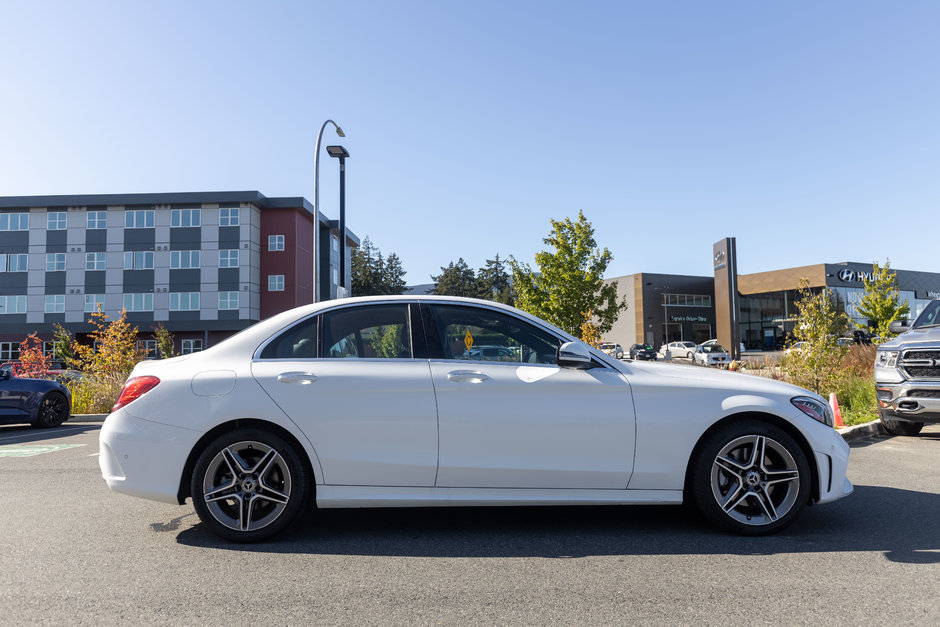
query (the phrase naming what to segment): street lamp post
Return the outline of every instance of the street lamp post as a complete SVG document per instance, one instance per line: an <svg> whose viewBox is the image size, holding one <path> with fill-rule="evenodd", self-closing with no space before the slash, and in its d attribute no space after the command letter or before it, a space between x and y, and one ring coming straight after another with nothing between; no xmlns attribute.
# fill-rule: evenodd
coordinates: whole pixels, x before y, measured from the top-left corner
<svg viewBox="0 0 940 627"><path fill-rule="evenodd" d="M339 216L340 244L340 261L339 268L338 297L345 297L347 294L347 289L345 285L345 261L346 239L345 202L345 159L349 157L348 151L342 145L333 145L327 147L327 152L331 157L339 159L340 173L340 186L339 197L340 209Z"/></svg>
<svg viewBox="0 0 940 627"><path fill-rule="evenodd" d="M315 174L314 204L313 245L313 268L312 285L313 289L312 302L314 303L319 300L318 287L319 224L319 158L321 142L323 133L327 125L331 124L335 127L338 137L346 137L340 126L336 124L333 120L329 119L324 122L319 131L316 139L314 164Z"/></svg>

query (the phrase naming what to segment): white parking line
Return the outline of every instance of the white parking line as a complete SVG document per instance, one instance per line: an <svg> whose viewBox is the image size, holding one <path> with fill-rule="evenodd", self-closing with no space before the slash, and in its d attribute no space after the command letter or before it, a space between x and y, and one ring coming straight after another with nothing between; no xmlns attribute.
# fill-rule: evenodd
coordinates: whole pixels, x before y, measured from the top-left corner
<svg viewBox="0 0 940 627"><path fill-rule="evenodd" d="M33 438L36 434L43 433L41 434L53 433L57 435L61 433L69 431L70 432L88 429L86 426L76 426L69 427L60 427L53 431L43 430L41 431L37 430L25 431L16 435L13 435L4 437L0 437L0 441L4 441L23 438ZM51 438L43 438L47 440Z"/></svg>

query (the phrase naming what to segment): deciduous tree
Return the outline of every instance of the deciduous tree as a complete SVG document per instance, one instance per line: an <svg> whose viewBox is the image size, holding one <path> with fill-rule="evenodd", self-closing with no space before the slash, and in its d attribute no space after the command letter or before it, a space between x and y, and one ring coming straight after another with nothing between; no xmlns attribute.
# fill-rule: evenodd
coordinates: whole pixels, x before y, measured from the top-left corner
<svg viewBox="0 0 940 627"><path fill-rule="evenodd" d="M794 329L794 339L802 344L792 349L782 363L790 382L823 395L838 388L844 375L842 365L848 347L839 344L837 340L848 327L848 318L845 313L838 310L828 289L814 293L810 290L806 279L801 279L799 290L799 300L795 303L798 321Z"/></svg>
<svg viewBox="0 0 940 627"><path fill-rule="evenodd" d="M610 330L620 313L627 308L626 299L617 301L617 282L604 283L604 274L613 256L607 248L599 249L594 237L594 229L581 211L576 222L568 218L561 221L551 220L552 233L542 241L552 249L536 253L535 260L537 268L534 272L528 265L510 257L513 276L513 289L516 295L516 306L553 323L571 334L581 337L583 324L592 313L596 332L601 335Z"/></svg>
<svg viewBox="0 0 940 627"><path fill-rule="evenodd" d="M910 311L908 303L901 303L896 274L890 270L890 261L887 259L883 268L876 263L873 264L872 280L864 276L865 293L857 307L857 312L869 320L868 328L872 334L880 337L884 341L895 335L889 332L890 323L906 316Z"/></svg>

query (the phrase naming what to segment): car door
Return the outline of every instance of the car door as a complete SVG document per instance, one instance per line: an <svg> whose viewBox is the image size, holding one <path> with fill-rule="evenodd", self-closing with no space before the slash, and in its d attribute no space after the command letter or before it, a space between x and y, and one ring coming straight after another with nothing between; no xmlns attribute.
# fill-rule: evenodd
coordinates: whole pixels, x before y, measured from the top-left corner
<svg viewBox="0 0 940 627"><path fill-rule="evenodd" d="M442 487L513 488L594 488L625 489L632 471L635 435L634 412L628 383L616 371L605 366L584 370L561 368L554 363L560 338L524 319L487 307L459 304L429 304L428 313L430 365L438 406L440 460L436 485ZM502 357L494 361L482 359L473 347L478 344L505 346Z"/></svg>
<svg viewBox="0 0 940 627"><path fill-rule="evenodd" d="M23 415L24 387L21 380L5 373L0 378L0 417L18 417Z"/></svg>
<svg viewBox="0 0 940 627"><path fill-rule="evenodd" d="M437 412L422 332L418 332L418 350L413 347L410 304L399 303L368 303L338 308L298 323L267 344L252 363L252 372L263 388L310 439L322 467L324 483L335 485L402 486L433 486L437 467Z"/></svg>

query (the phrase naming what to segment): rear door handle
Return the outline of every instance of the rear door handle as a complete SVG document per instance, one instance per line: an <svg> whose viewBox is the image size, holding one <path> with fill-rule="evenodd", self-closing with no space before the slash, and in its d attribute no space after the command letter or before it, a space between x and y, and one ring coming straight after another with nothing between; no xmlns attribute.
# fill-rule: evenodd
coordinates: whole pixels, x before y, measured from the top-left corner
<svg viewBox="0 0 940 627"><path fill-rule="evenodd" d="M312 373L295 371L293 372L287 372L279 374L277 378L278 382L307 385L318 380L318 377Z"/></svg>
<svg viewBox="0 0 940 627"><path fill-rule="evenodd" d="M490 379L490 377L483 373L475 371L459 370L461 371L453 371L447 374L447 378L451 381L458 382L466 382L479 383Z"/></svg>

